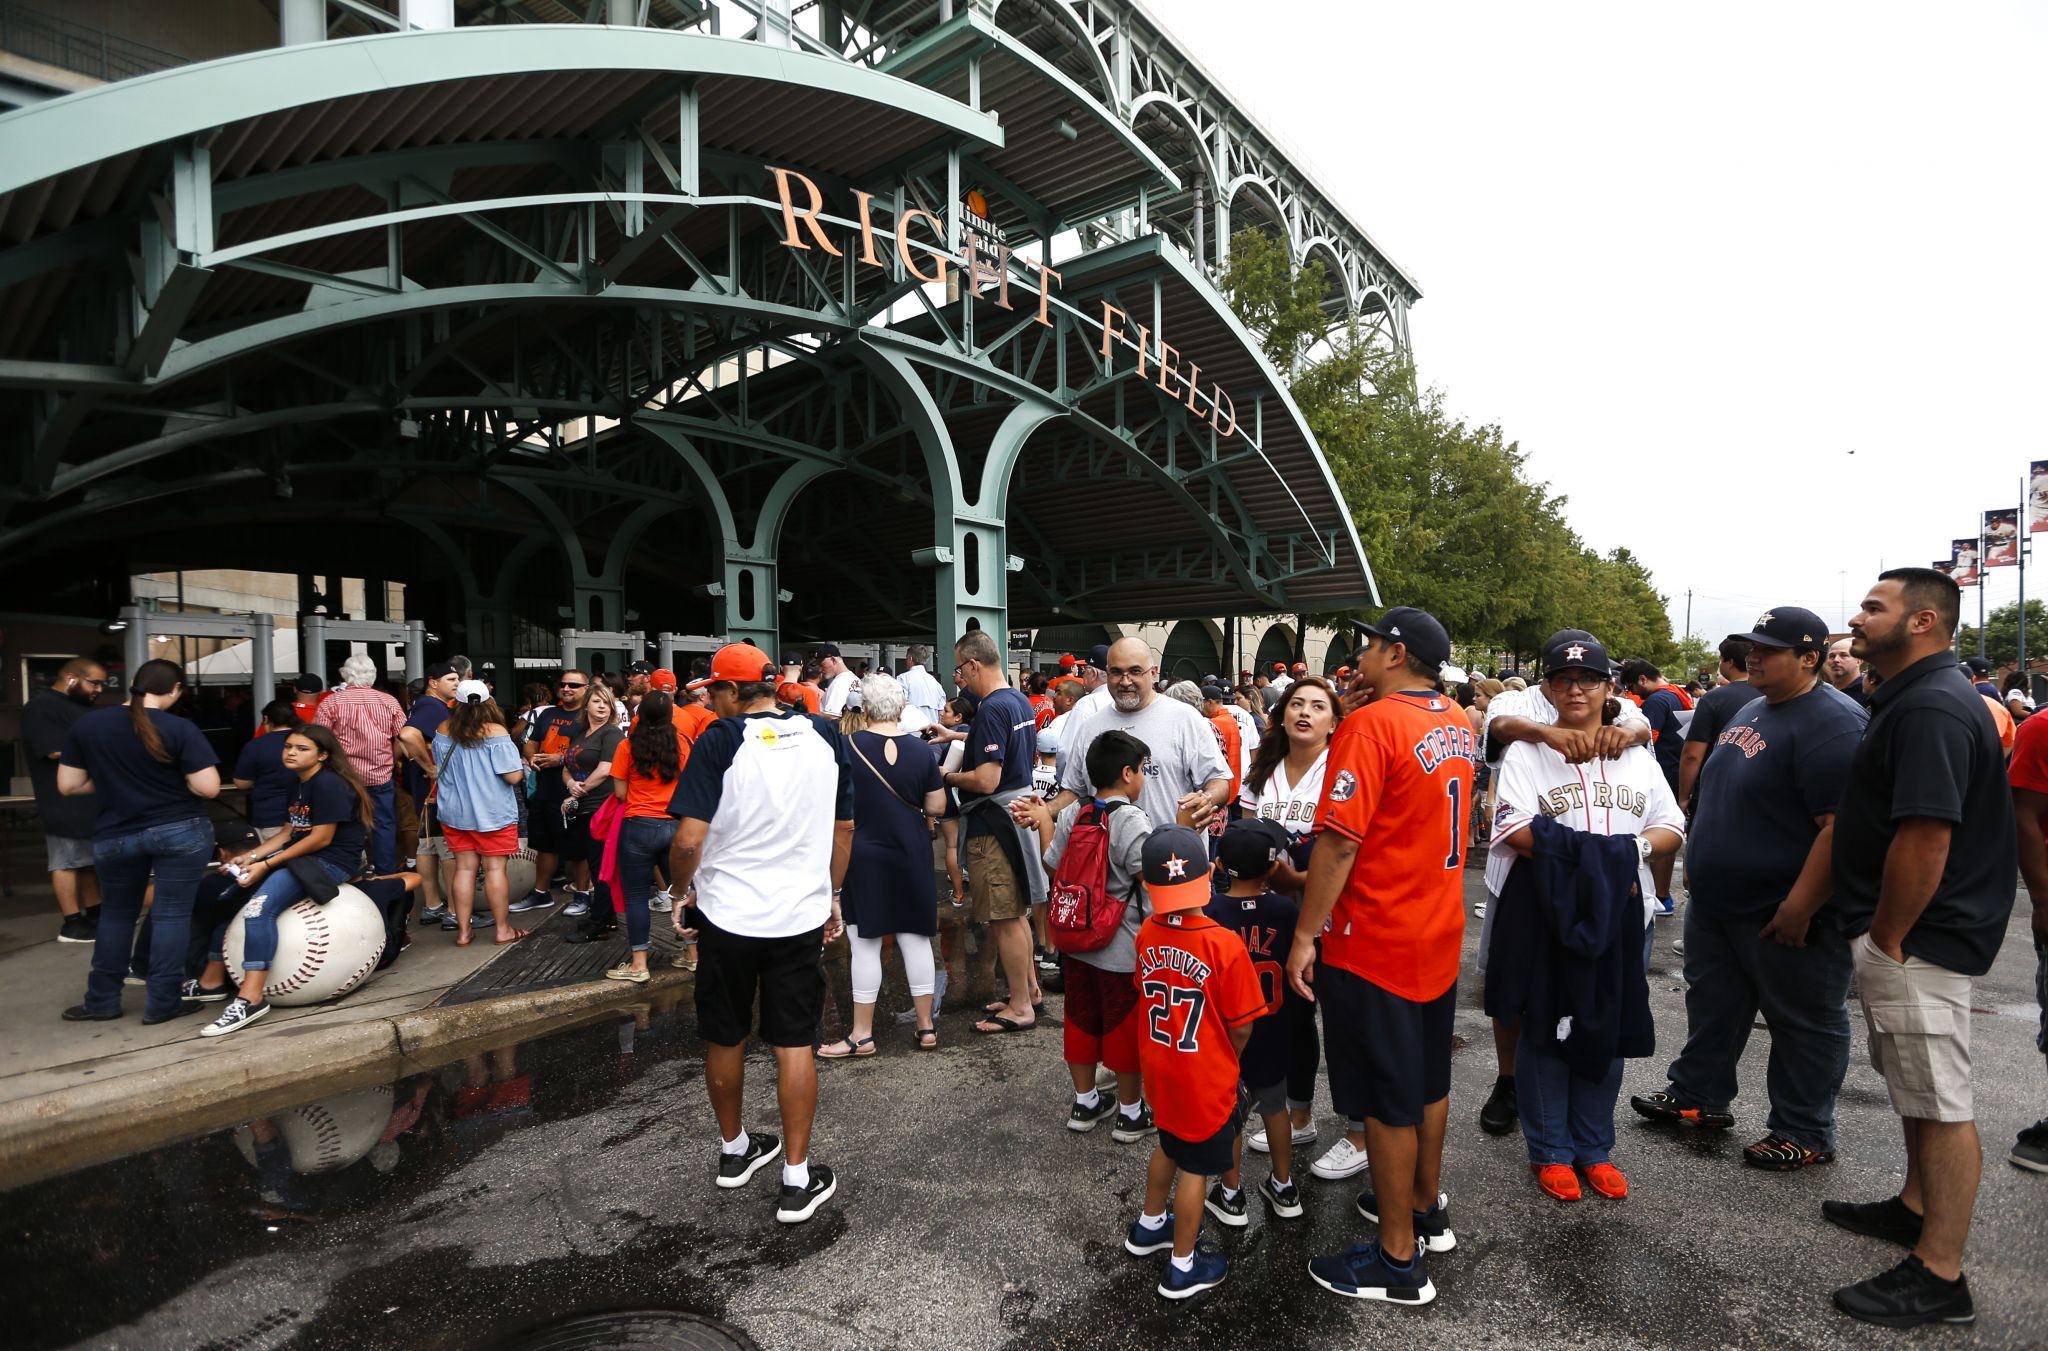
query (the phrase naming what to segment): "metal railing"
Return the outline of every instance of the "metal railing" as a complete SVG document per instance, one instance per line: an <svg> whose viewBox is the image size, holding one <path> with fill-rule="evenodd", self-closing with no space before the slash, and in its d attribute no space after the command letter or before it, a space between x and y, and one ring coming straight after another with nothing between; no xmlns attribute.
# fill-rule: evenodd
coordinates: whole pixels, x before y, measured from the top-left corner
<svg viewBox="0 0 2048 1351"><path fill-rule="evenodd" d="M188 64L191 58L149 46L115 34L6 0L0 0L0 51L101 80L114 81Z"/></svg>

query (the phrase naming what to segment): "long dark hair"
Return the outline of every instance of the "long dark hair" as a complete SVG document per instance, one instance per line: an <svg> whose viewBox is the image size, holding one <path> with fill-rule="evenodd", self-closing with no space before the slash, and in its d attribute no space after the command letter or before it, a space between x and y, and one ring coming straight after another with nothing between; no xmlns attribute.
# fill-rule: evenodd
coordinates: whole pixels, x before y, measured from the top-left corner
<svg viewBox="0 0 2048 1351"><path fill-rule="evenodd" d="M1245 777L1245 783L1253 793L1263 792L1275 770L1291 750L1291 741L1285 729L1287 705L1297 690L1307 687L1320 688L1329 699L1333 716L1333 733L1340 700L1330 683L1320 676L1305 675L1294 680L1274 707Z"/></svg>
<svg viewBox="0 0 2048 1351"><path fill-rule="evenodd" d="M177 663L163 659L151 659L141 665L131 679L129 708L133 729L148 755L161 764L171 765L173 757L148 715L144 702L145 696L162 696L170 694L182 684L183 670Z"/></svg>
<svg viewBox="0 0 2048 1351"><path fill-rule="evenodd" d="M673 721L674 697L666 691L651 691L643 696L629 734L632 770L636 776L667 782L676 781L680 771L680 753Z"/></svg>
<svg viewBox="0 0 2048 1351"><path fill-rule="evenodd" d="M374 828L374 811L367 787L349 760L339 741L331 730L322 724L310 723L289 730L287 736L300 736L312 743L327 756L319 771L336 773L357 796L359 819L366 830Z"/></svg>
<svg viewBox="0 0 2048 1351"><path fill-rule="evenodd" d="M457 701L452 707L447 725L451 740L458 745L470 745L486 739L485 729L494 724L504 725L505 717L493 699L487 697L473 702Z"/></svg>

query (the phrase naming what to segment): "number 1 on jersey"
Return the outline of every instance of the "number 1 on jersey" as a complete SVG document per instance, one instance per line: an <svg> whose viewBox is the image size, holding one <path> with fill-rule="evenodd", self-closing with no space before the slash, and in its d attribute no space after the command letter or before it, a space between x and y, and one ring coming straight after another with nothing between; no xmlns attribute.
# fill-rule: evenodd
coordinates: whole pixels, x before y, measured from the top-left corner
<svg viewBox="0 0 2048 1351"><path fill-rule="evenodd" d="M1448 870L1454 870L1462 865L1464 813L1462 809L1463 779L1454 774L1449 779L1446 789L1449 800L1450 832L1449 850L1444 867Z"/></svg>

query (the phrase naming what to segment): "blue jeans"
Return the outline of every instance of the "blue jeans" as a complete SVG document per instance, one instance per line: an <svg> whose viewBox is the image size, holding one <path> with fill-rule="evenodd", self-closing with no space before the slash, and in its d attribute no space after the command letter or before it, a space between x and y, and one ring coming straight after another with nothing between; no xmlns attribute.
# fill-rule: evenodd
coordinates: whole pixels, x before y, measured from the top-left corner
<svg viewBox="0 0 2048 1351"><path fill-rule="evenodd" d="M617 853L617 862L622 888L630 947L633 952L646 952L650 946L650 921L649 900L655 865L666 858L679 823L676 817L630 817L621 822Z"/></svg>
<svg viewBox="0 0 2048 1351"><path fill-rule="evenodd" d="M193 902L206 865L215 854L214 829L206 816L198 816L94 841L94 866L100 881L102 905L84 1004L93 1013L119 1012L123 982L129 970L132 940L153 871L156 879L151 921L156 940L151 949L144 1015L163 1018L178 1010Z"/></svg>
<svg viewBox="0 0 2048 1351"><path fill-rule="evenodd" d="M1574 1076L1564 1060L1532 1049L1526 1038L1517 1045L1515 1082L1522 1129L1532 1164L1575 1164L1582 1167L1609 1161L1615 1137L1614 1110L1623 1077L1623 1059L1615 1058L1604 1077L1596 1082Z"/></svg>
<svg viewBox="0 0 2048 1351"><path fill-rule="evenodd" d="M388 780L381 784L367 786L373 810L373 822L368 838L368 855L374 872L379 876L397 872L396 845L395 794L393 781Z"/></svg>
<svg viewBox="0 0 2048 1351"><path fill-rule="evenodd" d="M275 917L305 897L305 890L287 865L278 865L264 879L242 910L245 926L244 958L242 963L243 971L267 971L276 952L278 938ZM315 863L336 883L347 881L355 871L322 860Z"/></svg>
<svg viewBox="0 0 2048 1351"><path fill-rule="evenodd" d="M1824 910L1806 946L1788 947L1759 934L1769 913L1724 917L1705 913L1695 901L1686 910L1684 967L1688 1032L1685 1048L1668 1070L1673 1092L1688 1105L1725 1112L1737 1093L1737 1066L1760 1010L1772 1034L1766 1079L1770 1105L1767 1128L1816 1151L1835 1148L1834 1104L1850 1059L1850 1019L1846 1000L1853 970L1850 946L1831 910Z"/></svg>

